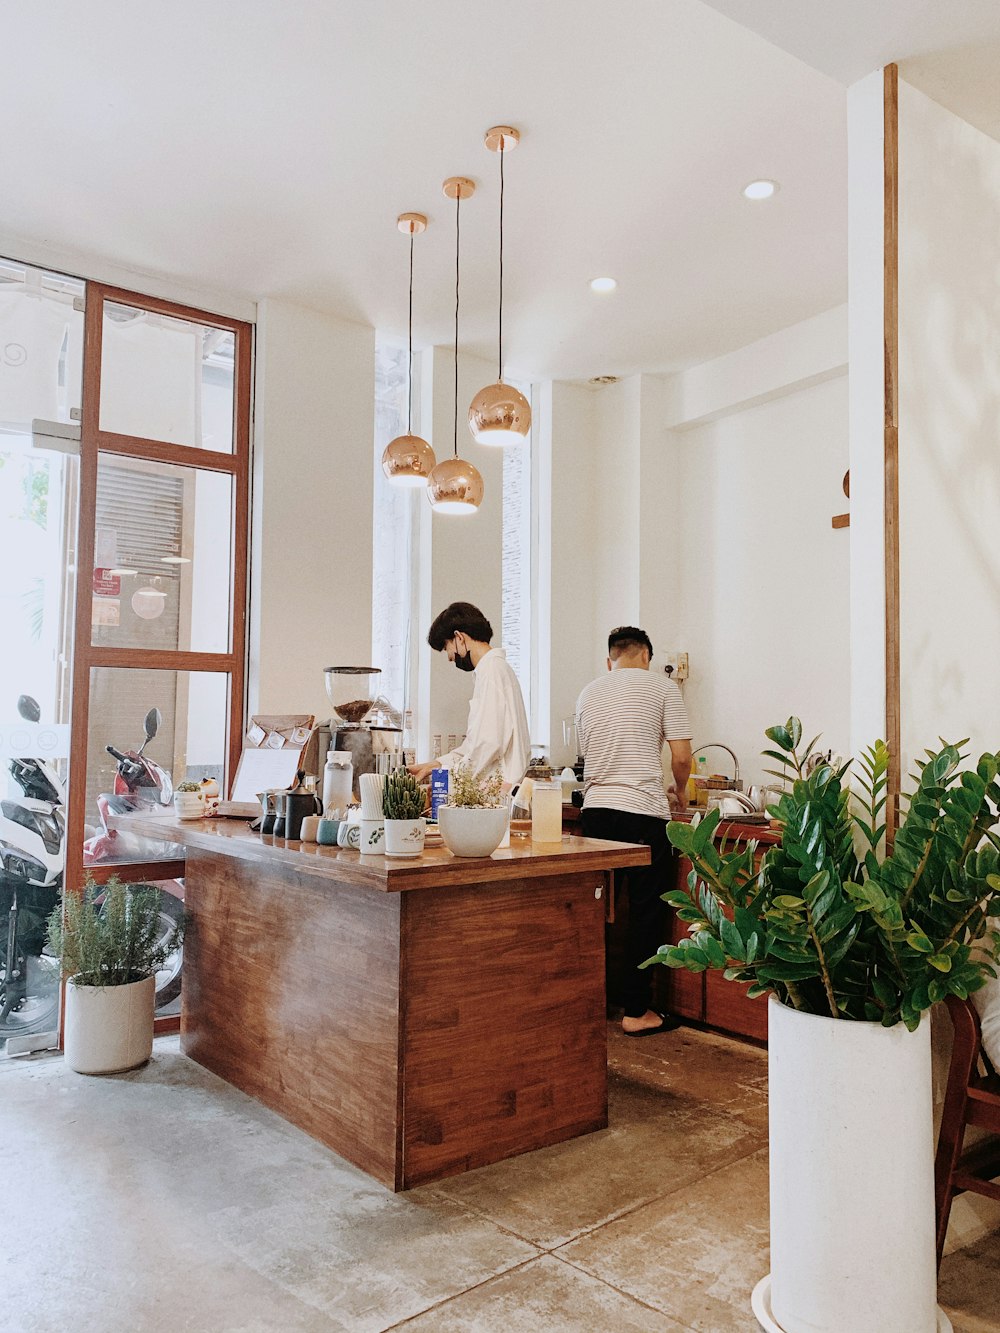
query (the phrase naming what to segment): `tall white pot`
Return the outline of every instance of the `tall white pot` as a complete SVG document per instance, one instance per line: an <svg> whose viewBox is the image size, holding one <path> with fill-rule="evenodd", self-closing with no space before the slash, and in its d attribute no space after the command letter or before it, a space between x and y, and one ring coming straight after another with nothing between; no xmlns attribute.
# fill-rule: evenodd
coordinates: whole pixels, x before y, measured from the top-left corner
<svg viewBox="0 0 1000 1333"><path fill-rule="evenodd" d="M936 1277L930 1024L926 1019L916 1031L799 1013L769 999L770 1275L753 1291L753 1311L764 1329L778 1333L932 1333L952 1327L936 1305Z"/></svg>
<svg viewBox="0 0 1000 1333"><path fill-rule="evenodd" d="M71 980L66 989L65 1026L65 1057L71 1068L83 1074L102 1074L120 1072L134 1068L149 1060L152 1050L155 997L155 975L120 986L93 987L77 985Z"/></svg>

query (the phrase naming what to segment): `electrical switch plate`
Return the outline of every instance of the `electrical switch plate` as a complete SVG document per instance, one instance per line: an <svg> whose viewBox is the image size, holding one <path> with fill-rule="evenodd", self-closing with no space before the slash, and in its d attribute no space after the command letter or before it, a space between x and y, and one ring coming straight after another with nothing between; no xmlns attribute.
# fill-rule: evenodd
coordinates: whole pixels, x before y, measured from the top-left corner
<svg viewBox="0 0 1000 1333"><path fill-rule="evenodd" d="M688 653L675 651L665 654L665 667L671 679L677 682L682 682L688 680L689 668Z"/></svg>

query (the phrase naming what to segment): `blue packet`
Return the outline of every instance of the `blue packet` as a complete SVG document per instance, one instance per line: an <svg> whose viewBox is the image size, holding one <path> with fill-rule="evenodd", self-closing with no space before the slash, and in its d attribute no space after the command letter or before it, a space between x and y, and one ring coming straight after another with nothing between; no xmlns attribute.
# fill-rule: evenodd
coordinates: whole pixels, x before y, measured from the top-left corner
<svg viewBox="0 0 1000 1333"><path fill-rule="evenodd" d="M430 816L432 821L437 821L439 807L447 801L449 786L449 771L444 768L434 768L430 774L431 784L431 812Z"/></svg>

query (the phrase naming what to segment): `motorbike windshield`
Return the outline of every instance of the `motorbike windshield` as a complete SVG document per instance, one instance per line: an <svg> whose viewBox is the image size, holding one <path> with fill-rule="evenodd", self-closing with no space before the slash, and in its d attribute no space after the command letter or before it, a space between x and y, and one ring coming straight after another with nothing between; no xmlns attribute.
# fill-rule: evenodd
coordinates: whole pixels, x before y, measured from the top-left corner
<svg viewBox="0 0 1000 1333"><path fill-rule="evenodd" d="M46 762L34 759L21 758L10 760L10 773L27 798L62 804L63 797L57 778L49 769Z"/></svg>

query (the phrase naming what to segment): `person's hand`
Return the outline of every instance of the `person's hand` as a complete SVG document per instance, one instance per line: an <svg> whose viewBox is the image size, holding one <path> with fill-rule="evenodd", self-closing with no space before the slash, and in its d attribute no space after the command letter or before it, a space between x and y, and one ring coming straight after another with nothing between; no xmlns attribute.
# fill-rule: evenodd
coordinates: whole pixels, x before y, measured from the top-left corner
<svg viewBox="0 0 1000 1333"><path fill-rule="evenodd" d="M419 764L413 764L408 766L408 771L419 783L424 781L429 777L435 766L433 762Z"/></svg>
<svg viewBox="0 0 1000 1333"><path fill-rule="evenodd" d="M675 813L683 813L685 806L684 802L677 789L676 785L673 784L667 788L667 796L671 811Z"/></svg>

